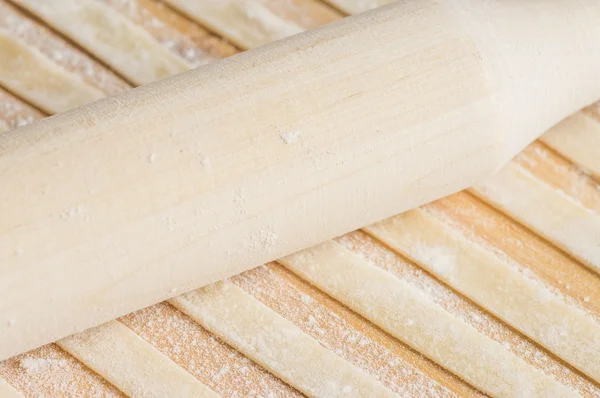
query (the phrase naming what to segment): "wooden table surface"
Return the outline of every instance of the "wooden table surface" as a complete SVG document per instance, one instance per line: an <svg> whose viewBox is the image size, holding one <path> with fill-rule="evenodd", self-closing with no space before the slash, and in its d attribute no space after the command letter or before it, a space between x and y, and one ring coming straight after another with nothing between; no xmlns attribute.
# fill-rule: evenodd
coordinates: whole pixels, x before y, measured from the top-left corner
<svg viewBox="0 0 600 398"><path fill-rule="evenodd" d="M600 104L572 116L531 145L495 175L475 187L197 291L139 311L102 326L0 362L0 396L196 396L200 395L281 397L298 396L522 396L600 396ZM45 3L40 0L0 0L0 131L14 128L51 114L240 52L389 2L384 0L59 0ZM0 331L19 320L0 320Z"/></svg>

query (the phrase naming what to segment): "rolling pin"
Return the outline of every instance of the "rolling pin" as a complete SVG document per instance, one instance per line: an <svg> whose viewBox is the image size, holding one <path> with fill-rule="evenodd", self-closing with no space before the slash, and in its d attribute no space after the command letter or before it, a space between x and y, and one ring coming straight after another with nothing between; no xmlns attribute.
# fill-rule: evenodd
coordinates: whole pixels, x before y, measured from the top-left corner
<svg viewBox="0 0 600 398"><path fill-rule="evenodd" d="M600 2L593 0L502 1L498 0L402 1L166 79L0 135L0 360L15 355L168 298L224 278L463 189L498 169L521 149L561 119L600 98Z"/></svg>

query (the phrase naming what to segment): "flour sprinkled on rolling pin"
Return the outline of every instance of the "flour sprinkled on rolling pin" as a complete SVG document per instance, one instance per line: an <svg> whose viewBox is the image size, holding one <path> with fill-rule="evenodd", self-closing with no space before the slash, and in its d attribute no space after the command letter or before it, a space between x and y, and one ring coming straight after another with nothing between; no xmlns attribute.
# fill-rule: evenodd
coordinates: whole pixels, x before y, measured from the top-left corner
<svg viewBox="0 0 600 398"><path fill-rule="evenodd" d="M503 165L521 149L561 119L600 98L600 3L596 0L552 0L523 2L460 0L398 2L135 89L0 135L0 319L19 319L1 332L0 360L165 299L176 292L189 291L473 185ZM253 11L252 17L267 21L262 9ZM235 198L238 192L244 192L243 208Z"/></svg>

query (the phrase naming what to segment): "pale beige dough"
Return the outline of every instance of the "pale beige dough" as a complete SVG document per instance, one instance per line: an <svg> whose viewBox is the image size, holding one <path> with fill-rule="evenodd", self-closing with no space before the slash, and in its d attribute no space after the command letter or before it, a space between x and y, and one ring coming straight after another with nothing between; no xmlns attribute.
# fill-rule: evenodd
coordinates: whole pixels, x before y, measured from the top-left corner
<svg viewBox="0 0 600 398"><path fill-rule="evenodd" d="M600 274L600 215L580 204L560 191L555 189L538 179L517 163L511 162L494 175L475 185L473 189L476 194L525 225L554 243L570 254L583 262L596 272Z"/></svg>
<svg viewBox="0 0 600 398"><path fill-rule="evenodd" d="M365 228L373 235L426 269L438 278L548 349L595 380L600 380L600 356L591 356L589 352L600 352L600 324L581 310L550 291L548 287L519 271L516 267L485 249L452 232L451 228L422 210L416 209Z"/></svg>
<svg viewBox="0 0 600 398"><path fill-rule="evenodd" d="M42 0L17 0L18 4L22 5L64 34L90 51L117 70L133 83L140 84L149 83L191 69L191 64L166 48L153 38L149 33L115 10L99 1L91 0L58 0L50 2Z"/></svg>
<svg viewBox="0 0 600 398"><path fill-rule="evenodd" d="M206 1L186 0L166 0L169 4L202 23L217 31L237 45L244 49L256 47L274 41L302 32L304 28L293 22L282 17L271 10L260 0L210 0Z"/></svg>
<svg viewBox="0 0 600 398"><path fill-rule="evenodd" d="M600 117L592 115L586 112L579 112L560 123L551 129L542 136L541 140L558 152L581 166L590 173L600 177Z"/></svg>
<svg viewBox="0 0 600 398"><path fill-rule="evenodd" d="M540 397L555 396L579 396L576 393L527 363L497 342L480 333L472 327L435 304L426 294L389 273L371 264L334 241L330 241L284 258L280 261L291 270L388 332L484 392L498 397L511 397L527 394Z"/></svg>
<svg viewBox="0 0 600 398"><path fill-rule="evenodd" d="M27 45L21 41L10 36L4 31L0 29L0 83L16 94L21 96L43 110L51 113L65 111L104 97L103 93L96 88L84 82L79 76L60 67L36 49Z"/></svg>
<svg viewBox="0 0 600 398"><path fill-rule="evenodd" d="M324 347L293 324L270 309L229 281L223 281L170 300L172 304L195 320L204 327L277 376L304 393L313 397L362 397L366 396L391 397L396 396L372 376L368 375Z"/></svg>
<svg viewBox="0 0 600 398"><path fill-rule="evenodd" d="M161 398L170 396L183 397L204 397L217 398L216 394L166 356L118 321L112 321L105 324L68 337L58 342L60 346L129 396L140 397L152 397Z"/></svg>
<svg viewBox="0 0 600 398"><path fill-rule="evenodd" d="M382 6L386 5L392 2L394 0L324 0L328 3L344 12L348 14L356 14L362 12L368 11L376 8Z"/></svg>

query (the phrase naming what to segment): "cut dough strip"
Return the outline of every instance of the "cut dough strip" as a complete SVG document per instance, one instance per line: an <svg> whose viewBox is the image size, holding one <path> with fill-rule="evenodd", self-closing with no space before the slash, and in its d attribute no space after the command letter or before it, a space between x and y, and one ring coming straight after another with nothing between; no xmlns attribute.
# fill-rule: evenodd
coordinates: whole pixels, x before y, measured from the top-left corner
<svg viewBox="0 0 600 398"><path fill-rule="evenodd" d="M101 91L106 95L114 95L130 87L127 83L87 54L72 44L65 41L61 35L48 27L34 21L15 6L9 4L5 1L0 1L0 30L4 30L5 34L40 52L59 67L67 71L75 74L86 83Z"/></svg>
<svg viewBox="0 0 600 398"><path fill-rule="evenodd" d="M167 303L160 303L123 317L118 320L163 353L213 391L224 397L246 397L251 390L255 397L275 397L300 398L304 396L288 384L279 379L205 329L189 317Z"/></svg>
<svg viewBox="0 0 600 398"><path fill-rule="evenodd" d="M98 374L84 365L79 361L56 344L49 344L42 347L4 361L0 362L0 378L4 378L16 389L28 397L92 397L115 398L126 398L123 393Z"/></svg>
<svg viewBox="0 0 600 398"><path fill-rule="evenodd" d="M325 348L290 322L270 309L229 281L223 281L172 299L171 303L200 324L273 373L307 395L320 397L353 396L366 396L391 397L395 395L376 380Z"/></svg>
<svg viewBox="0 0 600 398"><path fill-rule="evenodd" d="M15 389L4 380L0 378L0 397L5 398L24 398L24 395Z"/></svg>
<svg viewBox="0 0 600 398"><path fill-rule="evenodd" d="M590 397L600 396L600 389L596 383L534 341L483 308L464 295L449 286L431 273L364 231L356 231L338 238L334 240L371 264L393 275L422 292L432 301L454 317L469 325L483 335L495 341L530 365L542 371L551 378L583 396ZM462 231L462 226L450 221L452 227ZM478 233L473 237L465 235L480 241L481 237ZM588 276L592 273L578 266L578 270L586 271ZM480 218L480 213L473 213L473 217ZM571 286L582 286L574 281ZM464 206L456 210L460 212L464 210ZM551 260L551 265L557 264ZM434 206L427 206L428 210ZM494 245L492 251L497 250ZM500 213L494 212L500 217Z"/></svg>
<svg viewBox="0 0 600 398"><path fill-rule="evenodd" d="M37 119L41 119L44 115L33 107L29 106L0 88L0 132L25 125Z"/></svg>
<svg viewBox="0 0 600 398"><path fill-rule="evenodd" d="M454 232L499 257L505 262L512 264L527 276L539 281L576 306L596 315L600 320L600 280L596 273L527 228L515 222L470 193L463 192L439 200L423 207L425 211L450 227Z"/></svg>
<svg viewBox="0 0 600 398"><path fill-rule="evenodd" d="M325 2L342 11L348 14L356 14L374 9L378 7L386 5L392 2L394 0L324 0Z"/></svg>
<svg viewBox="0 0 600 398"><path fill-rule="evenodd" d="M513 326L595 380L600 380L600 357L590 356L590 352L600 352L600 325L581 310L568 304L539 282L529 278L513 266L500 259L492 253L457 235L447 226L422 210L417 209L370 226L367 231L401 253L419 264L455 289Z"/></svg>
<svg viewBox="0 0 600 398"><path fill-rule="evenodd" d="M554 189L532 175L522 167L515 163L511 162L494 175L477 184L473 189L476 194L499 209L554 243L573 256L582 261L595 271L600 273L600 215L584 207L558 190Z"/></svg>
<svg viewBox="0 0 600 398"><path fill-rule="evenodd" d="M22 5L58 30L90 51L117 70L133 83L140 84L148 83L191 69L191 64L167 49L159 43L146 31L112 8L94 0L58 0L50 3L43 0L18 0L18 4Z"/></svg>
<svg viewBox="0 0 600 398"><path fill-rule="evenodd" d="M573 198L576 203L600 215L600 182L591 175L585 172L582 167L565 158L540 141L531 144L515 157L514 161L534 178L555 189L564 194L569 198Z"/></svg>
<svg viewBox="0 0 600 398"><path fill-rule="evenodd" d="M183 58L190 64L195 67L235 54L239 51L232 45L222 40L217 38L195 23L158 0L96 0L105 4L122 14L129 20L146 31L158 42L164 47Z"/></svg>
<svg viewBox="0 0 600 398"><path fill-rule="evenodd" d="M523 170L512 163L494 177L488 179L476 187L475 191L483 197L541 235L553 241L570 254L585 262L600 273L600 216L587 212L575 203L536 179L524 174ZM582 111L560 123L544 135L541 140L574 162L579 164L596 175L600 174L600 156L597 151L600 146L600 122L589 113ZM353 14L390 3L390 0L325 0L348 14ZM510 198L510 205L499 205L503 198ZM496 178L503 181L494 182ZM587 112L595 112L592 108Z"/></svg>
<svg viewBox="0 0 600 398"><path fill-rule="evenodd" d="M52 113L62 112L104 97L103 93L96 88L85 83L79 76L60 67L37 50L10 36L0 29L0 83L9 89L43 110Z"/></svg>
<svg viewBox="0 0 600 398"><path fill-rule="evenodd" d="M336 242L330 241L287 257L281 260L285 266L406 343L483 391L496 396L515 396L527 393L533 396L576 396L576 393L528 364L497 342L481 334L469 325L444 310L432 301L427 295L389 273L369 263Z"/></svg>
<svg viewBox="0 0 600 398"><path fill-rule="evenodd" d="M283 19L274 13L258 1L253 0L249 1L228 0L218 1L172 0L167 0L167 3L226 37L238 46L244 49L256 47L269 42L274 41L302 32L304 29L292 22Z"/></svg>
<svg viewBox="0 0 600 398"><path fill-rule="evenodd" d="M366 320L337 301L330 298L300 278L278 263L270 263L233 277L231 281L273 310L291 322L326 348L371 375L376 375L381 382L396 394L409 397L421 396L424 390L428 395L438 397L479 397L481 393L468 384L456 377Z"/></svg>
<svg viewBox="0 0 600 398"><path fill-rule="evenodd" d="M112 321L105 324L69 337L58 342L60 346L128 395L138 397L165 397L169 396L186 397L219 397L190 374L185 371L121 323L117 321Z"/></svg>
<svg viewBox="0 0 600 398"><path fill-rule="evenodd" d="M296 34L329 21L312 21L300 16L291 8L286 16L277 12L272 8L275 3L261 0L217 0L207 1L185 0L166 0L167 3L186 14L191 18L219 33L243 49L252 48ZM318 13L332 20L340 18L335 12L328 12L323 6ZM287 2L289 8L294 7L296 0ZM312 1L306 1L302 4L306 7Z"/></svg>
<svg viewBox="0 0 600 398"><path fill-rule="evenodd" d="M542 136L541 140L558 152L572 161L580 165L586 170L599 177L600 177L600 121L584 111L576 114L566 119L554 127Z"/></svg>

